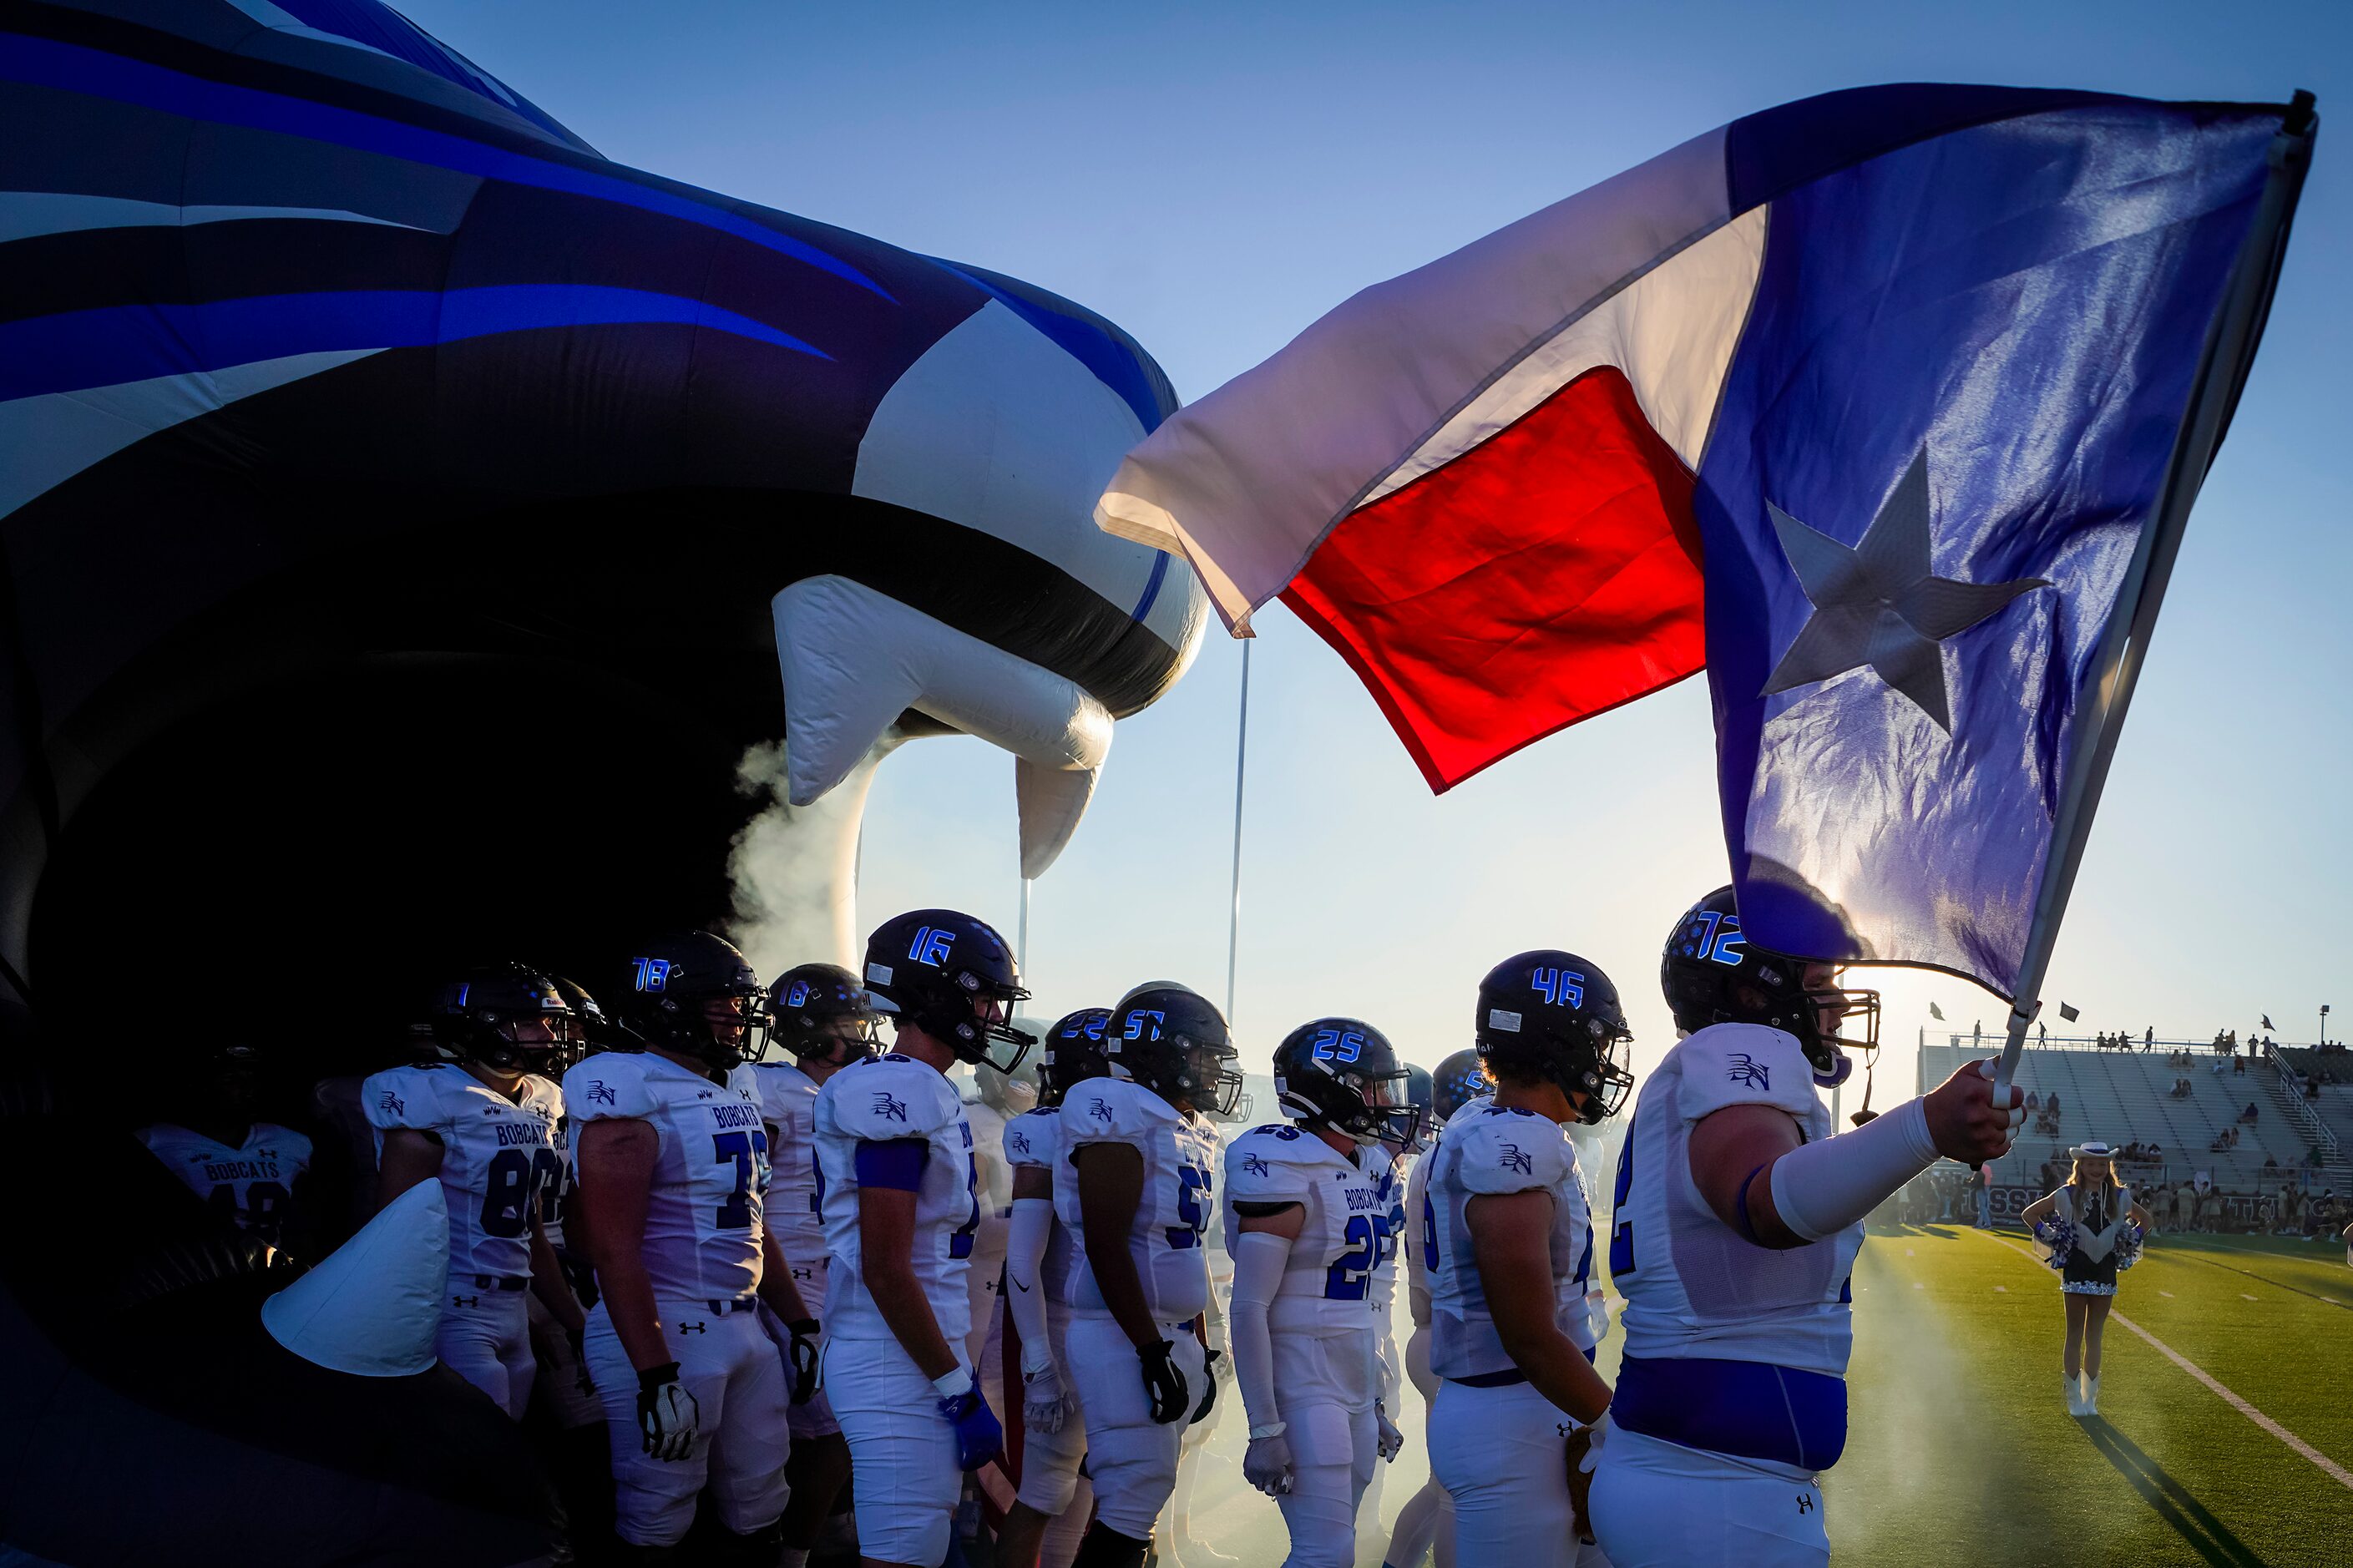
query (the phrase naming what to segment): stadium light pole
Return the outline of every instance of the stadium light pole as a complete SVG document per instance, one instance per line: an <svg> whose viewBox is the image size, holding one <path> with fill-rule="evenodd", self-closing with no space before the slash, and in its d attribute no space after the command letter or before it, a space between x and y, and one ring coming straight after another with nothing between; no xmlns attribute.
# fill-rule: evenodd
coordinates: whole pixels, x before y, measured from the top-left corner
<svg viewBox="0 0 2353 1568"><path fill-rule="evenodd" d="M2326 1038L2327 1020L2331 1011L2330 1005L2325 1004L2320 1006L2319 1037L2318 1045L2325 1046L2327 1042Z"/></svg>

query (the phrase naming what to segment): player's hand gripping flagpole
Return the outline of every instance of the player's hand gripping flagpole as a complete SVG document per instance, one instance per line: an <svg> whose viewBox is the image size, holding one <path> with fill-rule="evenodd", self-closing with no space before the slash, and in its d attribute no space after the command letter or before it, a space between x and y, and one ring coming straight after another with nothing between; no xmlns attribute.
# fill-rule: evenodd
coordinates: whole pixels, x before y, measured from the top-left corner
<svg viewBox="0 0 2353 1568"><path fill-rule="evenodd" d="M2268 175L2258 215L2234 265L2229 292L2206 344L2194 398L2179 433L2158 517L2143 534L2094 662L2086 675L2080 711L2089 725L2083 762L2068 777L2010 1010L2007 1033L1995 1079L1994 1104L2005 1103L2028 1034L2041 1008L2040 992L2125 718L2193 502L2227 428L2265 321L2317 127L2314 94L2298 90L2271 149Z"/></svg>

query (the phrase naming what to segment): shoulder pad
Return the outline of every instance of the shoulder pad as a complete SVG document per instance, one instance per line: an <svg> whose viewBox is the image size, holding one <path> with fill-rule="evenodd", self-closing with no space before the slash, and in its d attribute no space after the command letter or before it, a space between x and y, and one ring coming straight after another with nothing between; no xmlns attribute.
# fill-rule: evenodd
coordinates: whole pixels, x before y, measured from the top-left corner
<svg viewBox="0 0 2353 1568"><path fill-rule="evenodd" d="M567 1114L576 1121L615 1119L646 1119L653 1113L656 1100L646 1081L646 1057L631 1052L603 1052L587 1058L565 1072L562 1090Z"/></svg>
<svg viewBox="0 0 2353 1568"><path fill-rule="evenodd" d="M872 1058L856 1072L836 1073L820 1092L820 1103L827 1108L832 1127L846 1136L863 1141L887 1141L926 1137L963 1118L964 1106L944 1077L913 1058L893 1055Z"/></svg>
<svg viewBox="0 0 2353 1568"><path fill-rule="evenodd" d="M1065 1098L1062 1133L1067 1145L1074 1148L1090 1142L1120 1142L1141 1144L1155 1131L1178 1124L1179 1117L1174 1107L1151 1091L1126 1080L1102 1079L1089 1080L1072 1089Z"/></svg>
<svg viewBox="0 0 2353 1568"><path fill-rule="evenodd" d="M1504 1113L1479 1118L1461 1127L1460 1135L1449 1137L1459 1179L1468 1192L1497 1194L1556 1187L1572 1170L1567 1136L1556 1124L1530 1113Z"/></svg>
<svg viewBox="0 0 2353 1568"><path fill-rule="evenodd" d="M1011 1165L1050 1169L1060 1141L1060 1123L1050 1108L1038 1108L1010 1120L1006 1126L1002 1141L1005 1157Z"/></svg>
<svg viewBox="0 0 2353 1568"><path fill-rule="evenodd" d="M1795 1036L1757 1024L1728 1023L1710 1026L1681 1040L1669 1054L1680 1069L1676 1112L1684 1121L1694 1122L1715 1111L1736 1105L1757 1104L1774 1106L1802 1121L1810 1117L1818 1104L1811 1067Z"/></svg>
<svg viewBox="0 0 2353 1568"><path fill-rule="evenodd" d="M370 1125L380 1130L408 1129L429 1131L446 1120L438 1084L425 1075L428 1069L424 1064L394 1068L370 1076L362 1086L362 1109Z"/></svg>

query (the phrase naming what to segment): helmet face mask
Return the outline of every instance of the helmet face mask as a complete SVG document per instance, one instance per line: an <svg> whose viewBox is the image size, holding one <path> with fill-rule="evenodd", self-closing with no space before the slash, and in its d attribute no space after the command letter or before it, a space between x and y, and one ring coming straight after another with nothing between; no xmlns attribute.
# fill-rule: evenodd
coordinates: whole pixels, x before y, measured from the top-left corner
<svg viewBox="0 0 2353 1568"><path fill-rule="evenodd" d="M1328 1128L1363 1146L1384 1142L1409 1147L1418 1140L1423 1122L1423 1110L1410 1101L1410 1072L1381 1032L1358 1019L1325 1016L1293 1029L1275 1049L1274 1068L1278 1096L1285 1114L1314 1128Z"/></svg>
<svg viewBox="0 0 2353 1568"><path fill-rule="evenodd" d="M1822 1088L1844 1082L1853 1068L1844 1050L1877 1051L1881 1009L1878 991L1844 987L1841 970L1824 961L1812 961L1756 946L1744 934L1731 887L1713 892L1684 913L1670 934L1662 958L1662 987L1678 1026L1688 1033L1723 1022L1756 1023L1788 1033L1798 1040ZM1863 1019L1860 1038L1847 1032L1848 1020ZM1810 978L1815 970L1827 970L1827 984Z"/></svg>

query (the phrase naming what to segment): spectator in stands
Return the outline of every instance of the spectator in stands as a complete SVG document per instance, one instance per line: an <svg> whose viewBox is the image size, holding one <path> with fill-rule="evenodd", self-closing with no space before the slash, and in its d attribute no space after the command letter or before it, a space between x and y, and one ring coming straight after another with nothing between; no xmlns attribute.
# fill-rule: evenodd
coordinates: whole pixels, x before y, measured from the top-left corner
<svg viewBox="0 0 2353 1568"><path fill-rule="evenodd" d="M2306 1097L2308 1100L2316 1101L2320 1099L2320 1080L2316 1075L2308 1079L2306 1085Z"/></svg>
<svg viewBox="0 0 2353 1568"><path fill-rule="evenodd" d="M2232 1071L2234 1075L2244 1075L2249 1058L2242 1056L2234 1056L2232 1059Z"/></svg>
<svg viewBox="0 0 2353 1568"><path fill-rule="evenodd" d="M2059 1093L2054 1089L2048 1097L2045 1102L2045 1109L2051 1117L2055 1127L2061 1114L2061 1105Z"/></svg>
<svg viewBox="0 0 2353 1568"><path fill-rule="evenodd" d="M2039 1095L2034 1091L2030 1089L2023 1103L2023 1110L2033 1113L2041 1110Z"/></svg>
<svg viewBox="0 0 2353 1568"><path fill-rule="evenodd" d="M2214 1076L2222 1076L2228 1069L2228 1062L2235 1058L2218 1057L2211 1065L2211 1071Z"/></svg>
<svg viewBox="0 0 2353 1568"><path fill-rule="evenodd" d="M2186 1231L2195 1228L2197 1194L2191 1181L2185 1179L2177 1184L2174 1194L2177 1228Z"/></svg>
<svg viewBox="0 0 2353 1568"><path fill-rule="evenodd" d="M2251 1100L2242 1113L2239 1120L2245 1124L2253 1125L2258 1124L2259 1113L2258 1106Z"/></svg>
<svg viewBox="0 0 2353 1568"><path fill-rule="evenodd" d="M2148 1231L2152 1237L2171 1226L2173 1221L2174 1197L2171 1190L2160 1184L2148 1196L2147 1205L2151 1216Z"/></svg>
<svg viewBox="0 0 2353 1568"><path fill-rule="evenodd" d="M2276 1172L2279 1168L2274 1157L2267 1153L2262 1168L2266 1174Z"/></svg>
<svg viewBox="0 0 2353 1568"><path fill-rule="evenodd" d="M2154 1037L2154 1028L2151 1025L2145 1032L2143 1049L2144 1054L2153 1050Z"/></svg>

